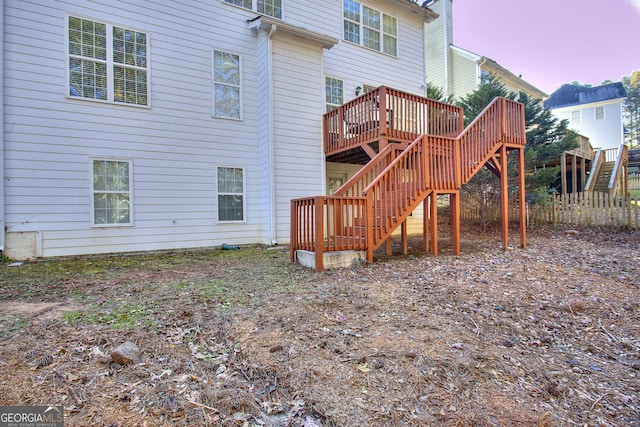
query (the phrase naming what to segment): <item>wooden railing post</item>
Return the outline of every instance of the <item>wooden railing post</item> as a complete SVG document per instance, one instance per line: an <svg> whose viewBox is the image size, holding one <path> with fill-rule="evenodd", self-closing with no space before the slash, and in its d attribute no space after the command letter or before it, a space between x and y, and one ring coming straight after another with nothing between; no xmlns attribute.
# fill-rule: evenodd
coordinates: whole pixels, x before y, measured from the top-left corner
<svg viewBox="0 0 640 427"><path fill-rule="evenodd" d="M292 199L290 209L290 218L291 222L290 233L290 259L291 263L295 263L296 259L295 255L296 253L298 243L297 236L298 231L299 227L298 223L297 206L297 202Z"/></svg>
<svg viewBox="0 0 640 427"><path fill-rule="evenodd" d="M315 265L317 273L323 271L323 260L324 238L324 222L325 198L321 196L314 199L315 211L315 222L314 226L315 234Z"/></svg>
<svg viewBox="0 0 640 427"><path fill-rule="evenodd" d="M366 257L368 262L373 263L373 252L374 248L373 229L374 225L373 216L373 203L372 196L371 192L366 194L365 208L366 216L365 214L366 245Z"/></svg>

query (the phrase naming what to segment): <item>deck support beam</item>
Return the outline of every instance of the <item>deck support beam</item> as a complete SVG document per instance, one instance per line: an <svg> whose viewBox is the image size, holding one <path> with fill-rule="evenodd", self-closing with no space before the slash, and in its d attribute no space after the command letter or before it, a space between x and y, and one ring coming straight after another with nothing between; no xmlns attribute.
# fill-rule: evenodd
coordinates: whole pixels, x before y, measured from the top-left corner
<svg viewBox="0 0 640 427"><path fill-rule="evenodd" d="M526 228L527 224L526 205L525 169L525 155L524 148L519 148L518 153L519 191L520 222L520 248L526 248L527 244L526 239Z"/></svg>
<svg viewBox="0 0 640 427"><path fill-rule="evenodd" d="M450 225L451 237L453 245L453 251L454 255L460 255L461 251L460 244L461 237L460 236L460 195L459 191L449 194L450 210Z"/></svg>
<svg viewBox="0 0 640 427"><path fill-rule="evenodd" d="M431 231L430 235L431 239L430 245L432 256L438 256L438 225L437 202L437 192L433 191L429 197L430 201L430 221Z"/></svg>
<svg viewBox="0 0 640 427"><path fill-rule="evenodd" d="M508 250L508 243L509 239L508 232L509 219L508 208L509 207L508 200L508 181L507 158L507 152L506 145L503 143L500 149L500 193L501 227L502 246L504 250Z"/></svg>

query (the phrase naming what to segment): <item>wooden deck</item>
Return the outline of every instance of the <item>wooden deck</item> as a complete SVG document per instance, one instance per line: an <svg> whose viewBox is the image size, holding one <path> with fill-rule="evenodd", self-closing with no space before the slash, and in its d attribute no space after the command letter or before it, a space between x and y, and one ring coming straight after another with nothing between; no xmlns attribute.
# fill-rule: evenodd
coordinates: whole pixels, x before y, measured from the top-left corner
<svg viewBox="0 0 640 427"><path fill-rule="evenodd" d="M327 160L365 165L333 195L291 200L291 257L294 262L297 249L315 252L317 270L322 270L322 253L349 250L366 251L368 261L373 261L373 251L386 241L414 210L422 204L431 217L431 241L427 242L427 226L425 222L425 248L430 246L432 254L437 255L437 224L435 208L437 194L449 194L451 202L451 227L455 253L460 253L459 188L485 166L501 178L501 193L504 199L503 246L507 247L507 151L518 150L520 200L524 205L524 147L525 141L524 110L522 104L503 98L496 98L467 128L463 129L463 111L458 107L384 87L380 87L324 115L324 141ZM527 238L521 225L521 240L523 247Z"/></svg>

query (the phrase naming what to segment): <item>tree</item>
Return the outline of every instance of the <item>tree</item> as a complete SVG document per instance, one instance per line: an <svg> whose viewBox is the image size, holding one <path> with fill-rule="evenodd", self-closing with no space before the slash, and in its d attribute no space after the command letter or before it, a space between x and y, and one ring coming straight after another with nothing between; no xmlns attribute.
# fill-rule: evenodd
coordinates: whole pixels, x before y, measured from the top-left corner
<svg viewBox="0 0 640 427"><path fill-rule="evenodd" d="M427 98L442 102L449 104L453 104L454 99L452 95L446 96L443 88L437 86L430 82L428 82L426 88L426 94Z"/></svg>
<svg viewBox="0 0 640 427"><path fill-rule="evenodd" d="M460 100L457 104L465 109L465 126L472 122L496 96L501 96L524 103L525 115L526 137L525 153L526 185L528 193L545 194L552 190L552 186L559 176L561 166L547 167L551 163L558 163L562 153L577 147L577 135L569 129L567 120L559 121L549 110L545 110L540 100L534 99L522 92L516 94L508 90L498 77L490 74L483 77L482 83L476 90ZM497 199L498 195L495 190L499 184L498 179L484 168L467 184L463 187L462 191L469 195L479 203L480 212L491 211L491 207L497 207ZM509 170L516 171L515 167L509 166Z"/></svg>
<svg viewBox="0 0 640 427"><path fill-rule="evenodd" d="M640 145L640 70L637 70L630 75L623 77L621 81L627 94L627 97L623 105L623 115L625 131L625 140L629 145L634 146Z"/></svg>

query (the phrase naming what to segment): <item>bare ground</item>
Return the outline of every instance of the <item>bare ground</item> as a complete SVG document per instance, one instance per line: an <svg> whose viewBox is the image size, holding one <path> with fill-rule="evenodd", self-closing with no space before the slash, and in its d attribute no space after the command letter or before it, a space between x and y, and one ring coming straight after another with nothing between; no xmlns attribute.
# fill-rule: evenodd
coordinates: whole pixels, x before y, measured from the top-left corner
<svg viewBox="0 0 640 427"><path fill-rule="evenodd" d="M640 426L640 232L549 229L529 231L529 248L502 251L495 231L484 234L463 230L462 256L452 256L445 240L439 258L422 253L421 239L411 240L410 256L377 257L377 262L319 274L290 263L287 250L206 251L40 261L12 267L0 266L0 405L64 405L66 426L136 426L207 425L236 426L578 426ZM123 366L111 362L111 352L126 340L138 345L140 358Z"/></svg>

